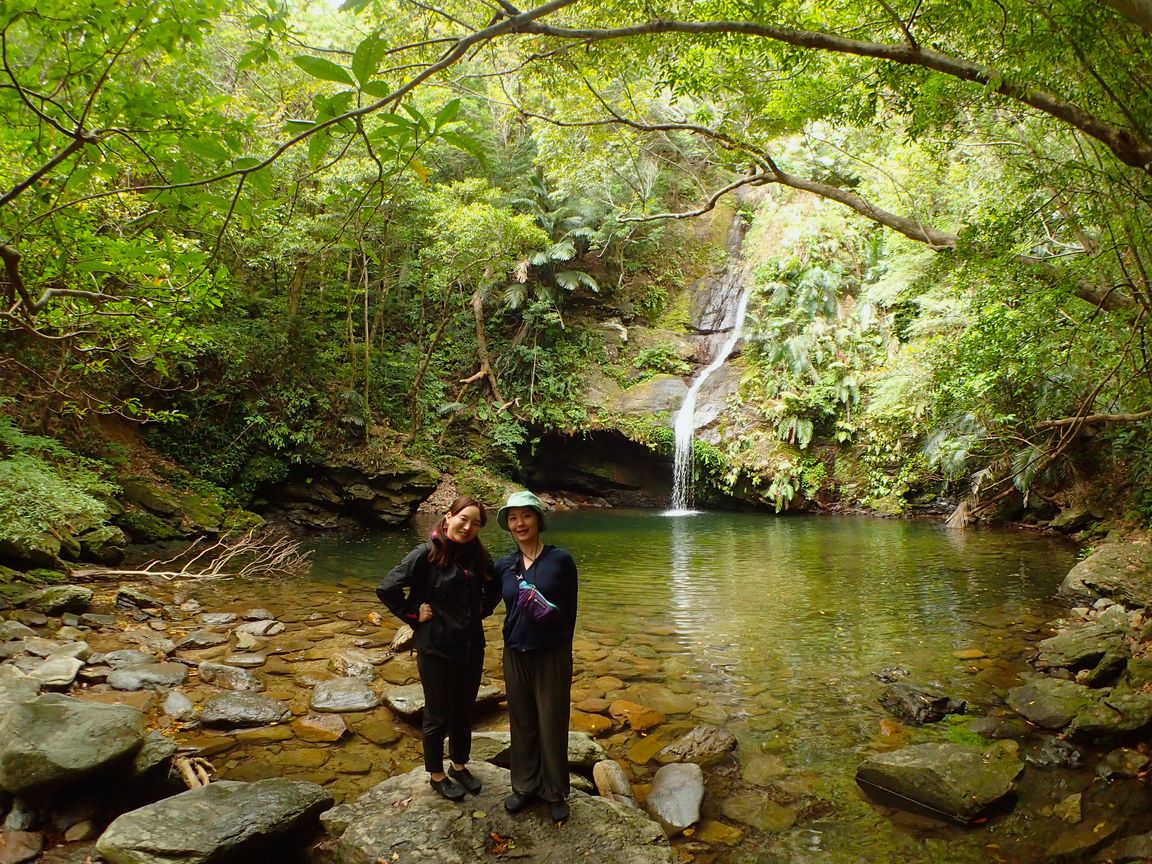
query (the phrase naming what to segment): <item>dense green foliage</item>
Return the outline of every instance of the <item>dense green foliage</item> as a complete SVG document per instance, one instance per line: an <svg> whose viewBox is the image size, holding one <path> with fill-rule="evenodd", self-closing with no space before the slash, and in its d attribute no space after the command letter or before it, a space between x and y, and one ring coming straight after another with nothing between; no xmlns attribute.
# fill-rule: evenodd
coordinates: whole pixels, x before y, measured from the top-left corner
<svg viewBox="0 0 1152 864"><path fill-rule="evenodd" d="M6 417L0 416L0 540L27 541L35 538L48 527L64 530L92 527L101 523L108 515L108 509L101 499L111 495L116 488L103 478L96 464L72 453L50 438L21 433Z"/></svg>
<svg viewBox="0 0 1152 864"><path fill-rule="evenodd" d="M544 432L628 421L592 416L582 401L585 374L598 367L622 384L689 370L682 357L660 344L609 358L601 321L680 327L684 288L699 274L708 239L674 217L709 211L724 189L761 190L739 204L755 222L748 266L755 286L738 417L701 461L720 485L781 506L837 481L846 496L898 510L918 494L948 492L982 506L1039 504L1089 477L1122 494L1144 519L1152 514L1152 467L1145 414L1152 394L1145 340L1152 294L1146 258L1152 130L1146 21L1088 0L946 3L663 2L657 5L561 0L523 12L460 0L436 7L395 0L349 0L343 4L174 2L158 7L101 0L0 0L0 301L0 376L22 426L61 431L95 410L148 421L152 443L242 499L318 452L368 443L445 466L451 458L511 472L520 446Z"/></svg>

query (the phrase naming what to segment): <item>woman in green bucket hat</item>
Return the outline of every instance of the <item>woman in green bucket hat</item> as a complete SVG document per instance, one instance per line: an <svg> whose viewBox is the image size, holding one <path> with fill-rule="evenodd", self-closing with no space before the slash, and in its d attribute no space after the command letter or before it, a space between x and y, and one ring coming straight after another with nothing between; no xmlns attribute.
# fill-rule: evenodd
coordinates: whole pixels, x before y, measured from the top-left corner
<svg viewBox="0 0 1152 864"><path fill-rule="evenodd" d="M539 536L548 526L542 501L528 490L512 494L497 514L497 523L511 534L517 548L494 563L494 571L507 609L503 629L505 646L503 664L511 731L511 782L513 793L503 802L507 812L516 813L538 801L548 802L551 819L558 823L568 819L568 726L573 665L572 645L577 609L578 579L576 566L568 551L543 543Z"/></svg>

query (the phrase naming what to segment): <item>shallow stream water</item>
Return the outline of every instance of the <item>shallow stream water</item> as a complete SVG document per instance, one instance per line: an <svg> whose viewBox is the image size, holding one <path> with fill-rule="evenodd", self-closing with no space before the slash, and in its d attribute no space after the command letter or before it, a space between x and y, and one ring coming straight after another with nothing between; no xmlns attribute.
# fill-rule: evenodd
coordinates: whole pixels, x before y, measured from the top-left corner
<svg viewBox="0 0 1152 864"><path fill-rule="evenodd" d="M733 730L740 742L736 758L709 772L704 816L741 830L731 846L708 832L676 841L701 862L956 862L1030 859L1019 853L1001 858L997 850L1015 841L1012 817L965 830L896 813L868 802L853 783L855 768L871 752L943 737L944 729L899 729L877 701L882 685L873 674L890 665L907 668L910 683L937 685L951 696L968 700L971 714L1000 710L1002 690L1017 683L1035 642L1049 634L1044 624L1062 612L1052 595L1075 560L1074 547L1027 533L989 530L958 532L921 522L845 517L819 518L723 513L668 517L653 511L608 510L550 514L551 527L543 539L569 549L581 570L574 699L663 693L695 699L694 711L674 715L645 738L619 731L601 737L611 756L629 764L636 784L648 782L659 763L644 760L658 741L669 741L702 720ZM306 583L245 587L243 600L295 611L346 609L355 620L378 608L373 589L383 573L428 532L430 521L420 520L406 530L316 541L314 566ZM415 730L409 730L390 760L375 758L360 787L419 764ZM756 819L779 817L775 830L761 831L733 817L735 800L778 803ZM506 536L492 523L481 536L496 557L510 547ZM604 692L603 682L617 677L624 685L618 693ZM233 766L244 759L242 748L229 755ZM485 722L499 727L500 715Z"/></svg>

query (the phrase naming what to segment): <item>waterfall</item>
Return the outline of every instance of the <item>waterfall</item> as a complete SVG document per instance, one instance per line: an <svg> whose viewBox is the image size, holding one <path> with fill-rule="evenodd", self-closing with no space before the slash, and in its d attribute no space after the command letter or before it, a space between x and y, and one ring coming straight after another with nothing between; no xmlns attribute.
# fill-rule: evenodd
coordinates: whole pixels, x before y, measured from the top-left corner
<svg viewBox="0 0 1152 864"><path fill-rule="evenodd" d="M693 448L697 394L711 375L724 364L734 349L740 337L751 292L750 285L744 285L741 248L747 223L737 216L729 233L728 246L729 259L717 283L714 299L718 300L720 307L705 311L722 323L732 311L724 305L730 304L732 295L738 289L739 295L726 338L710 362L691 384L674 421L675 446L671 508L664 515L683 515L693 513L691 495L693 467ZM713 332L723 332L723 327L717 326Z"/></svg>

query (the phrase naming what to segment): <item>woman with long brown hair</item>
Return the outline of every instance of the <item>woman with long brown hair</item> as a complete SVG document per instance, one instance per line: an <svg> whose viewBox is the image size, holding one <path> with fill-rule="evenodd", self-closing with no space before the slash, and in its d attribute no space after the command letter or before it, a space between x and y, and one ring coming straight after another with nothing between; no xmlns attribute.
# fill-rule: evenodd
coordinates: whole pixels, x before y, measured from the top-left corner
<svg viewBox="0 0 1152 864"><path fill-rule="evenodd" d="M466 767L470 756L472 711L481 680L485 645L482 619L491 614L501 598L499 583L493 578L492 561L477 535L488 519L484 505L470 496L458 496L425 542L420 544L386 575L376 593L393 614L413 627L417 663L425 699L422 729L425 766L433 789L448 800L461 800L466 792L478 794L482 786ZM451 765L444 771L443 748L447 737Z"/></svg>

